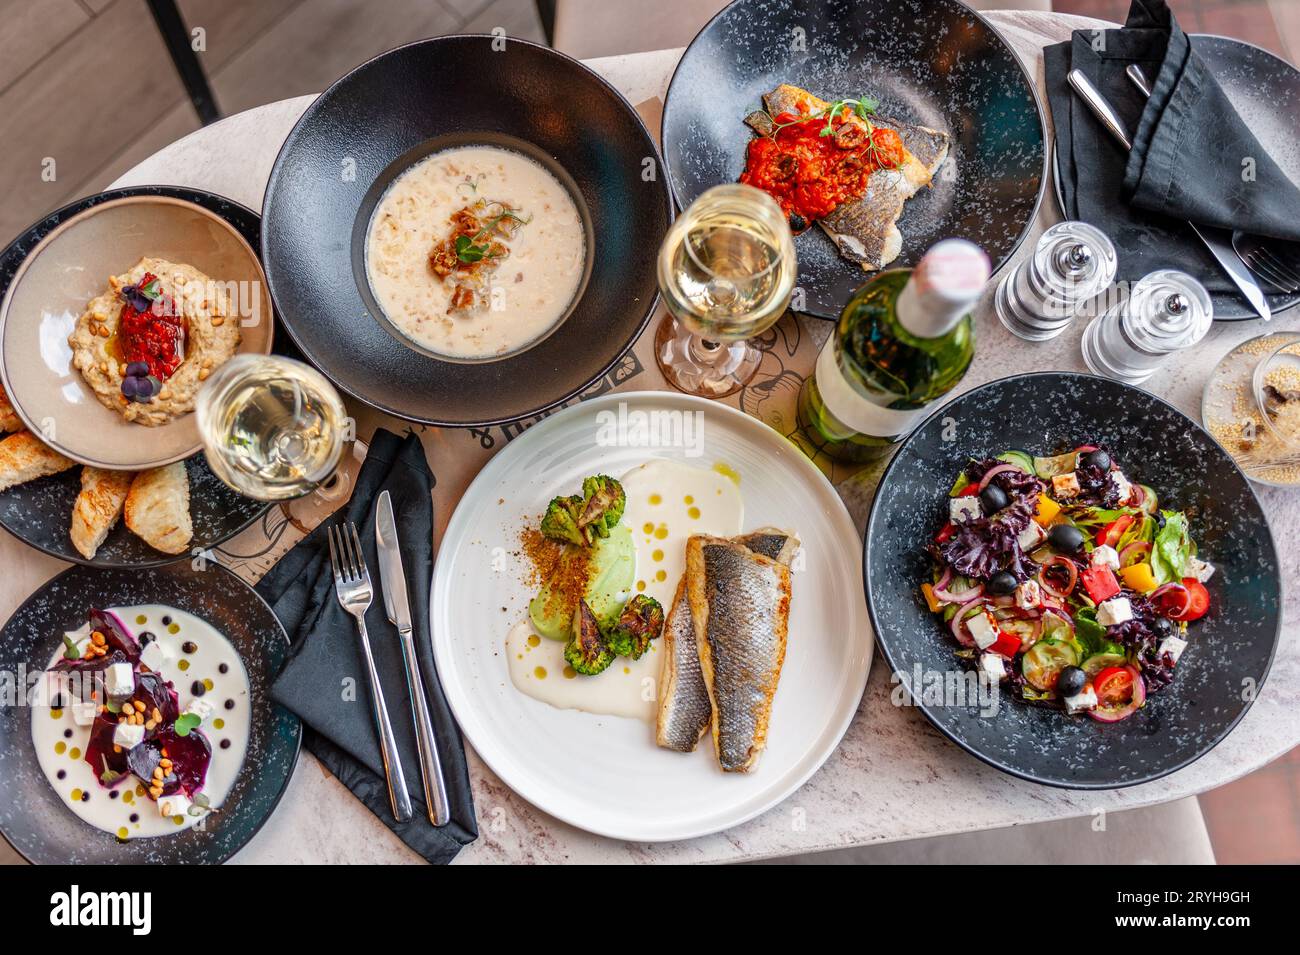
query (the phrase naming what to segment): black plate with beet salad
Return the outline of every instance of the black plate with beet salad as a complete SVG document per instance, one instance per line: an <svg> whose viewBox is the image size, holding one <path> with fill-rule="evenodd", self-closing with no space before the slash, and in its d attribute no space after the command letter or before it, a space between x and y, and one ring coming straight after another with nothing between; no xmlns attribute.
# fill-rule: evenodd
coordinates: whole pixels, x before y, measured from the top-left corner
<svg viewBox="0 0 1300 955"><path fill-rule="evenodd" d="M1145 391L1089 375L1050 372L1010 377L969 390L931 416L905 440L881 479L866 531L865 583L872 620L884 654L911 703L960 746L1000 769L1030 780L1074 788L1115 788L1159 778L1199 758L1225 737L1247 711L1268 673L1281 626L1278 560L1266 521L1248 481L1218 444L1176 408ZM963 697L943 691L944 679L975 688Z"/></svg>

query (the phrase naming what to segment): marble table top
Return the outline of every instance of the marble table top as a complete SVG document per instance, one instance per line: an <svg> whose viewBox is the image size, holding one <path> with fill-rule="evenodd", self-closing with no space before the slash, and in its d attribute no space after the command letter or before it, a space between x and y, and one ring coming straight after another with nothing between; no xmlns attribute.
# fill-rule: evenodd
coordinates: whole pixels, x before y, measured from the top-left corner
<svg viewBox="0 0 1300 955"><path fill-rule="evenodd" d="M1227 740L1198 762L1162 780L1119 791L1071 792L1018 781L981 763L947 741L914 709L891 705L888 667L875 665L857 716L838 749L812 780L780 806L735 829L684 843L628 844L590 835L544 815L505 787L471 751L471 767L482 837L462 853L457 862L715 862L738 861L1104 813L1177 799L1222 785L1265 764L1300 743L1300 631L1294 581L1300 568L1300 509L1286 491L1259 489L1281 555L1285 588L1283 636L1273 668L1259 699ZM282 804L266 826L233 861L246 863L388 863L420 861L305 751ZM267 176L283 139L313 97L299 97L237 114L192 134L158 152L119 179L114 186L166 183L199 187L259 209ZM1030 346L1008 335L992 315L987 296L977 313L979 349L961 389L1025 370L1085 370L1077 348L1083 322L1050 343ZM1154 377L1147 386L1199 421L1201 390L1216 360L1237 343L1262 332L1256 323L1217 325L1196 352ZM1068 38L1070 31L1103 23L1061 15L1002 11L987 15L1012 45L1042 89L1042 46ZM634 104L663 97L680 49L588 61ZM0 540L0 617L6 616L33 590L65 566L6 537ZM861 529L865 521L878 472L869 469L837 485ZM1049 191L1039 215L1037 231L1061 218ZM1296 327L1297 310L1275 319L1272 329ZM818 345L830 329L826 323L810 322ZM1032 238L1023 245L1018 260L1032 247Z"/></svg>

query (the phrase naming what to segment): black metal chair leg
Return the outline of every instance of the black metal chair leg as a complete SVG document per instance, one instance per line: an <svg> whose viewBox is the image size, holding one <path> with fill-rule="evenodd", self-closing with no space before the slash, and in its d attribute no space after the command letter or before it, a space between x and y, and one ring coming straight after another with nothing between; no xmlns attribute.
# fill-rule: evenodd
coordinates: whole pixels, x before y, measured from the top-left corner
<svg viewBox="0 0 1300 955"><path fill-rule="evenodd" d="M200 62L191 44L191 37L174 0L146 0L180 78L202 123L206 125L221 118L221 113Z"/></svg>

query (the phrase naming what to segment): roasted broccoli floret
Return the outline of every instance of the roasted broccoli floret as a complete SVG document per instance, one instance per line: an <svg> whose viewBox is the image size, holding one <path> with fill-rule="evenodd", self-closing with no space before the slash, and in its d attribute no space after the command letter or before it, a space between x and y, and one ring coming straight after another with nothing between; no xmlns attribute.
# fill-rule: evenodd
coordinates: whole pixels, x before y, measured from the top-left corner
<svg viewBox="0 0 1300 955"><path fill-rule="evenodd" d="M638 659L645 653L652 641L661 635L665 620L663 608L657 600L643 594L637 594L626 603L617 621L610 629L607 635L607 642L612 651L618 655Z"/></svg>
<svg viewBox="0 0 1300 955"><path fill-rule="evenodd" d="M577 522L590 541L591 533L603 538L608 536L611 529L618 525L624 512L626 500L625 493L619 481L606 475L596 475L585 479L583 483L583 506Z"/></svg>
<svg viewBox="0 0 1300 955"><path fill-rule="evenodd" d="M582 497L575 495L567 497L555 497L550 501L540 526L541 533L546 537L580 546L588 544L590 535L584 532L579 526L578 519L583 510L584 502Z"/></svg>
<svg viewBox="0 0 1300 955"><path fill-rule="evenodd" d="M564 659L577 673L585 675L597 675L609 666L615 655L608 645L595 616L585 600L580 599L574 614L570 638L564 649Z"/></svg>

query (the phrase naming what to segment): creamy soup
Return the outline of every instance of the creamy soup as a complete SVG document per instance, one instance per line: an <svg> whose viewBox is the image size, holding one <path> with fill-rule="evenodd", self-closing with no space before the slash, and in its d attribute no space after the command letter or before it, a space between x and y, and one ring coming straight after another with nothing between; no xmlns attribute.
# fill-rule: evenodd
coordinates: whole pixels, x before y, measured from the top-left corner
<svg viewBox="0 0 1300 955"><path fill-rule="evenodd" d="M211 745L211 758L202 790L215 810L220 807L237 779L250 736L250 693L248 679L238 652L224 636L205 621L188 613L156 604L111 609L138 636L151 633L163 650L162 676L175 685L182 713L196 696L195 683L203 685L203 696L212 706L212 713L199 728ZM71 706L53 708L47 704L60 701L47 673L46 695L32 700L32 737L39 764L62 801L82 820L123 840L166 835L200 824L206 813L165 816L137 778L131 776L112 789L101 786L96 772L83 757L92 727L77 725ZM89 626L68 636L82 647L89 639ZM48 664L52 667L64 653L61 645Z"/></svg>
<svg viewBox="0 0 1300 955"><path fill-rule="evenodd" d="M652 460L620 478L627 498L623 521L632 531L636 560L634 593L644 593L658 600L667 615L679 581L685 569L685 546L690 535L701 534L729 537L740 534L743 521L743 500L733 471L725 465L707 469L667 460ZM654 640L639 660L619 657L602 673L595 676L577 675L563 658L564 642L539 637L526 619L510 630L506 639L507 660L512 681L521 692L556 707L654 721L657 711L657 687L663 662L662 638Z"/></svg>
<svg viewBox="0 0 1300 955"><path fill-rule="evenodd" d="M408 338L433 353L461 359L491 358L515 352L548 333L567 313L583 277L586 253L584 225L573 199L559 180L533 159L498 147L473 146L451 149L431 155L400 175L383 195L373 214L366 243L366 267L371 288L388 321Z"/></svg>

